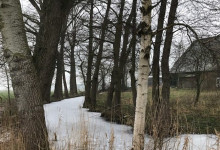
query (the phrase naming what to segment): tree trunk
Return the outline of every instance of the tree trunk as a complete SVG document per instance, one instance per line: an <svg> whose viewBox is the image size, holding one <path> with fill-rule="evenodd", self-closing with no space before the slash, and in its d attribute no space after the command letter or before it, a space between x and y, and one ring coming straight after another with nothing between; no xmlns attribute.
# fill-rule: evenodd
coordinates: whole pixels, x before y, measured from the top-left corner
<svg viewBox="0 0 220 150"><path fill-rule="evenodd" d="M123 13L125 4L125 0L121 0L120 12L119 13L118 17L118 21L116 25L116 29L115 38L113 46L114 60L114 65L111 77L111 81L110 86L108 91L107 102L107 107L111 107L113 96L114 90L115 92L114 86L120 81L119 72L120 74L119 65L119 56L121 40L122 31L123 19ZM117 113L119 115L120 115L120 97L118 97L119 99L115 99L114 102L114 109L118 111L119 112L114 112ZM121 94L119 92L120 89L117 90L117 95ZM116 118L115 118L115 119L119 120Z"/></svg>
<svg viewBox="0 0 220 150"><path fill-rule="evenodd" d="M117 77L115 88L115 95L114 100L115 104L120 106L121 102L121 98L122 84L121 82L124 75L123 69L124 71L125 69L125 65L127 61L127 59L130 53L131 48L127 46L129 41L130 29L130 25L133 17L135 16L136 12L136 6L137 0L133 0L133 3L131 12L126 22L125 31L123 38L123 45L120 58L118 70L119 71L115 72L119 74L116 74L116 79ZM129 44L132 45L132 43Z"/></svg>
<svg viewBox="0 0 220 150"><path fill-rule="evenodd" d="M67 25L67 19L69 18L65 18L63 23L61 32L60 43L60 52L58 52L57 61L57 72L55 86L54 97L56 100L60 100L63 99L63 84L62 80L63 82L63 78L64 62L64 48L65 40L65 36Z"/></svg>
<svg viewBox="0 0 220 150"><path fill-rule="evenodd" d="M42 102L42 98L39 81L32 59L30 50L27 43L26 33L25 33L21 8L19 0L0 0L0 28L3 38L4 55L9 65L10 73L12 81L12 85L17 103L20 128L25 148L25 149L30 150L49 150L49 145L46 125L45 122L44 111Z"/></svg>
<svg viewBox="0 0 220 150"><path fill-rule="evenodd" d="M63 44L61 44L61 47L60 52L56 55L58 55L57 58L57 66L56 79L55 84L54 97L56 101L59 100L63 99L63 91L62 84L63 66L62 61L63 63Z"/></svg>
<svg viewBox="0 0 220 150"><path fill-rule="evenodd" d="M38 34L36 38L36 44L34 52L34 56L33 56L36 69L37 69L37 73L40 79L40 83L42 92L43 100L49 102L50 102L50 99L51 85L54 74L55 66L57 51L58 44L59 42L62 25L67 16L68 15L71 8L72 4L71 0L67 0L64 2L61 0L53 0L49 1L44 1L41 10L40 19L41 25L40 23L40 28Z"/></svg>
<svg viewBox="0 0 220 150"><path fill-rule="evenodd" d="M162 89L162 101L163 101L167 104L165 105L169 105L170 89L170 80L169 63L169 59L171 47L173 35L173 26L166 31L166 36L164 46L162 58L161 64L162 66L162 80L163 84ZM176 12L178 5L178 0L172 0L169 15L168 22L167 26L170 26L175 23L174 22L176 18Z"/></svg>
<svg viewBox="0 0 220 150"><path fill-rule="evenodd" d="M63 61L63 76L64 90L65 98L69 98L68 88L67 85L65 71L65 66Z"/></svg>
<svg viewBox="0 0 220 150"><path fill-rule="evenodd" d="M103 47L106 34L106 30L108 25L108 18L111 4L111 0L108 0L107 7L104 19L102 26L101 37L99 44L99 50L96 63L95 65L95 69L92 81L92 85L91 96L92 109L95 109L96 105L96 97L98 85L98 78L100 67L101 61L102 59Z"/></svg>
<svg viewBox="0 0 220 150"><path fill-rule="evenodd" d="M87 71L86 78L85 95L85 99L84 104L83 106L87 108L90 108L91 104L91 82L92 70L92 66L94 54L93 49L93 14L94 0L90 0L91 5L90 14L89 31L89 41L88 54L89 52L88 56L88 60Z"/></svg>
<svg viewBox="0 0 220 150"><path fill-rule="evenodd" d="M147 101L148 83L148 77L150 70L150 65L149 61L150 57L151 41L152 34L151 36L151 8L152 10L151 4L151 0L142 0L142 5L141 9L142 17L141 27L142 27L139 33L141 36L141 47L139 59L139 67L138 72L139 70L138 77L137 94L137 98L135 114L134 128L133 141L133 149L136 150L143 150L144 148L145 126L145 118Z"/></svg>
<svg viewBox="0 0 220 150"><path fill-rule="evenodd" d="M162 38L163 32L159 32L156 36L155 45L154 44L153 60L152 69L153 79L152 92L152 96L153 104L154 108L156 108L158 104L159 100L160 90L159 91L160 81L160 69L159 65L160 57L160 46L161 48ZM166 11L167 0L162 0L161 2L160 11L159 15L158 22L157 30L159 30L163 28L165 15Z"/></svg>
<svg viewBox="0 0 220 150"><path fill-rule="evenodd" d="M70 42L71 44L70 43L71 49L70 64L71 65L70 70L70 95L73 96L77 95L77 89L76 76L76 72L75 57L75 53L74 55L75 51L76 37L76 27L74 27L72 35L72 41Z"/></svg>
<svg viewBox="0 0 220 150"><path fill-rule="evenodd" d="M10 89L10 81L9 76L8 69L5 63L5 71L7 83L7 88L8 96L8 100L9 106L11 106L11 102ZM10 109L10 111L11 111L11 110Z"/></svg>
<svg viewBox="0 0 220 150"><path fill-rule="evenodd" d="M199 101L199 99L201 91L201 82L202 84L201 77L201 73L198 71L197 70L196 77L196 97L194 101L194 108L196 106Z"/></svg>
<svg viewBox="0 0 220 150"><path fill-rule="evenodd" d="M137 41L136 36L137 31L136 22L136 17L137 13L135 11L135 16L133 17L132 30L132 54L131 58L132 64L131 70L129 71L131 79L132 96L132 98L134 106L136 106L136 99L137 95L136 84L135 72L136 68L135 70L136 66L136 45Z"/></svg>
<svg viewBox="0 0 220 150"><path fill-rule="evenodd" d="M106 90L106 86L105 77L106 76L104 71L102 69L101 72L101 76L102 84L102 88L101 89L103 90L100 90L104 92Z"/></svg>
<svg viewBox="0 0 220 150"><path fill-rule="evenodd" d="M162 70L162 83L163 81L162 90L162 98L160 102L159 109L160 116L159 129L158 133L159 141L160 142L159 145L162 146L163 139L168 136L169 136L170 132L170 130L166 130L172 128L171 116L170 113L169 107L170 89L170 80L169 63L169 59L172 41L173 35L173 26L166 31L166 35L163 52L161 64ZM175 16L178 4L178 0L172 0L169 14L167 27L173 24L175 20L176 17Z"/></svg>
<svg viewBox="0 0 220 150"><path fill-rule="evenodd" d="M153 76L152 93L152 99L153 103L152 112L152 121L150 129L150 133L152 133L154 138L154 147L155 149L161 146L162 144L160 143L164 140L160 138L161 133L163 133L163 128L164 130L163 124L161 119L165 112L162 111L163 107L163 105L164 104L160 103L160 68L159 64L160 60L160 48L162 43L162 39L163 31L157 33L154 48L153 55L153 59L152 72ZM165 16L166 10L167 0L162 0L161 2L160 11L158 19L158 23L157 30L163 29Z"/></svg>

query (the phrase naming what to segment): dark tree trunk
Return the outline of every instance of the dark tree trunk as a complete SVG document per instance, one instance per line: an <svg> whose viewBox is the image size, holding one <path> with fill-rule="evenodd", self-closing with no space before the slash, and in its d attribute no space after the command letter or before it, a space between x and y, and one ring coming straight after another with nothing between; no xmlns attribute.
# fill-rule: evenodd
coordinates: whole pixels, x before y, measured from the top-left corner
<svg viewBox="0 0 220 150"><path fill-rule="evenodd" d="M159 129L157 136L159 137L159 144L161 147L164 138L169 135L171 131L170 130L166 130L172 128L172 127L171 117L169 108L170 88L170 80L169 63L169 59L172 41L173 35L173 27L172 27L168 29L167 28L163 52L161 65L162 69L162 79L163 83L162 88L162 99L161 99L157 114L159 114L160 118L158 125L159 125L158 129ZM169 14L167 27L173 24L176 18L175 16L178 5L178 0L172 0Z"/></svg>
<svg viewBox="0 0 220 150"><path fill-rule="evenodd" d="M133 18L132 29L133 27L132 32L132 54L131 59L132 63L131 61L132 65L131 70L129 71L131 78L131 82L132 94L132 98L134 106L136 106L136 99L137 95L136 84L135 72L136 64L136 45L137 41L136 36L137 31L136 22L136 17L137 13L135 13Z"/></svg>
<svg viewBox="0 0 220 150"><path fill-rule="evenodd" d="M65 65L64 65L63 66L63 76L64 90L65 98L69 98L68 88L67 85L65 71ZM63 63L64 64L64 61Z"/></svg>
<svg viewBox="0 0 220 150"><path fill-rule="evenodd" d="M105 91L106 90L106 86L105 77L106 76L104 71L102 69L101 72L101 78L102 84L101 88L102 86L101 91Z"/></svg>
<svg viewBox="0 0 220 150"><path fill-rule="evenodd" d="M64 63L64 48L65 40L65 36L67 25L67 18L66 18L63 23L61 32L60 43L60 52L57 53L57 70L55 86L54 96L55 100L59 100L63 99L63 79Z"/></svg>
<svg viewBox="0 0 220 150"><path fill-rule="evenodd" d="M108 0L107 7L103 23L102 24L101 38L99 44L99 50L96 63L95 65L95 69L92 82L91 99L92 106L91 109L95 109L96 105L96 97L98 85L98 80L99 70L102 58L103 48L103 46L106 34L106 30L108 25L108 17L110 9L111 4L111 0Z"/></svg>
<svg viewBox="0 0 220 150"><path fill-rule="evenodd" d="M168 29L167 28L163 52L161 66L162 64L162 80L163 84L162 89L162 101L165 101L166 104L169 105L170 89L170 80L169 63L169 59L171 47L173 35L173 26ZM168 22L167 26L170 26L175 23L174 22L176 18L176 12L178 5L178 0L172 0L169 15Z"/></svg>
<svg viewBox="0 0 220 150"><path fill-rule="evenodd" d="M122 83L122 91L125 91L127 88L127 71L125 66L123 71L121 83Z"/></svg>
<svg viewBox="0 0 220 150"><path fill-rule="evenodd" d="M123 14L125 2L125 0L121 0L121 5L117 24L116 25L116 29L115 38L113 46L114 60L114 65L111 77L111 81L110 86L108 91L107 102L107 107L111 107L113 97L114 89L115 84L119 82L120 81L119 78L119 56L121 40L122 31L123 19ZM119 110L120 109L120 105L118 105L120 101L120 97L117 98L119 99L115 99L114 104L114 105L118 107L117 109ZM120 95L120 89L118 89L117 94L118 95Z"/></svg>
<svg viewBox="0 0 220 150"><path fill-rule="evenodd" d="M93 49L93 14L94 0L90 0L91 5L90 14L89 31L89 39L88 56L88 61L86 77L85 95L85 97L84 105L83 106L87 108L90 108L91 104L91 82L92 70L92 66L94 54Z"/></svg>
<svg viewBox="0 0 220 150"><path fill-rule="evenodd" d="M199 101L199 99L201 91L201 82L202 84L201 77L201 73L198 71L197 70L196 77L196 97L194 101L194 106L196 106Z"/></svg>
<svg viewBox="0 0 220 150"><path fill-rule="evenodd" d="M0 12L0 30L2 34L3 39L4 55L9 65L11 79L14 93L17 104L18 113L19 121L18 121L20 128L18 128L22 136L22 141L24 145L24 149L29 150L49 150L49 146L47 130L46 126L45 121L44 111L42 101L42 96L39 81L36 70L34 66L33 61L31 56L31 52L28 46L23 21L23 17L19 0L8 0L6 1L1 1Z"/></svg>
<svg viewBox="0 0 220 150"><path fill-rule="evenodd" d="M114 102L116 106L120 106L121 104L121 96L122 86L121 82L124 75L123 69L124 71L125 69L125 65L127 61L127 59L131 50L131 46L132 44L131 42L129 47L127 47L130 33L130 26L132 19L135 15L136 11L136 6L137 0L133 0L133 4L131 12L127 20L125 27L125 32L123 38L123 45L119 62L119 66L117 71L115 72L116 74L116 78L115 93ZM120 110L120 107L119 108Z"/></svg>
<svg viewBox="0 0 220 150"><path fill-rule="evenodd" d="M84 85L85 88L86 85L86 79L83 68L84 61L83 60L79 66L82 76Z"/></svg>
<svg viewBox="0 0 220 150"><path fill-rule="evenodd" d="M159 88L160 84L160 69L159 65L160 57L160 49L162 41L162 38L163 32L159 32L156 36L155 45L154 44L153 59L152 71L153 77L152 94L153 105L156 109L157 104L158 106L160 92ZM159 15L158 22L157 30L159 30L163 28L164 24L165 15L166 11L167 0L162 0L161 2L160 11Z"/></svg>
<svg viewBox="0 0 220 150"><path fill-rule="evenodd" d="M152 99L153 103L152 112L152 126L150 127L150 131L153 135L154 139L154 148L156 149L158 145L160 146L163 139L161 138L160 140L160 136L159 134L163 132L163 124L161 119L163 115L162 111L163 107L163 105L164 104L160 103L160 79L160 68L159 64L160 58L160 47L161 49L163 31L157 33L154 48L153 55L153 59L152 72L153 76L152 93ZM159 30L163 28L166 11L167 0L162 0L161 2L160 11L158 19L158 23L157 30ZM164 112L167 113L169 112Z"/></svg>
<svg viewBox="0 0 220 150"><path fill-rule="evenodd" d="M59 41L62 25L64 21L69 13L72 4L71 0L68 0L64 2L61 0L52 0L50 1L44 1L41 9L40 20L41 22L39 32L36 38L36 44L34 52L34 63L37 70L37 73L40 79L40 83L42 91L43 100L49 102L50 102L50 99L51 85L54 74L56 58L57 53L57 49Z"/></svg>
<svg viewBox="0 0 220 150"><path fill-rule="evenodd" d="M61 47L60 52L56 55L58 55L57 58L57 67L56 78L55 85L54 96L55 100L59 100L63 99L63 91L62 84L63 66L62 61L63 63L63 45L61 42Z"/></svg>
<svg viewBox="0 0 220 150"><path fill-rule="evenodd" d="M70 95L73 96L77 95L77 88L76 77L76 73L75 58L75 53L74 55L75 51L76 37L76 27L74 27L72 35L72 41L70 41L71 49L70 64L71 65L70 70Z"/></svg>

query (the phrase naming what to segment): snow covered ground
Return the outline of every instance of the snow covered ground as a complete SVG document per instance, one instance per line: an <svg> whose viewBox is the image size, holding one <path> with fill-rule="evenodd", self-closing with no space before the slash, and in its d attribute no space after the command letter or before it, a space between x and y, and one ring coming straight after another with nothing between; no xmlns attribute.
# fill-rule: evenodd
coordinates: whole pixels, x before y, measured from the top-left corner
<svg viewBox="0 0 220 150"><path fill-rule="evenodd" d="M82 108L84 97L77 97L79 98L74 98L62 100L62 101L44 105L46 117L46 122L49 134L51 145L52 148L58 150L67 150L82 149L86 147L87 149L98 150L112 149L119 150L128 150L131 148L132 140L132 128L128 126L111 123L107 122L100 117L101 113L88 112L87 109ZM183 135L173 138L167 139L164 145L164 149L177 150L219 150L219 139L214 135ZM151 149L153 144L151 138L146 135L146 149Z"/></svg>

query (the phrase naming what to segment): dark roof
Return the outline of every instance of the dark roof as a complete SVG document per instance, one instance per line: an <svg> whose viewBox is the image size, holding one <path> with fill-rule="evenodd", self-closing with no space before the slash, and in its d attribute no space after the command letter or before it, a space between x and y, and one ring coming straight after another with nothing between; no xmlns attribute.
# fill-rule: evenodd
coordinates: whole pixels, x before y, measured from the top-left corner
<svg viewBox="0 0 220 150"><path fill-rule="evenodd" d="M220 59L220 35L217 36L208 38L207 38L196 40L195 40L177 61L176 61L171 69L171 73L182 73L200 71L212 71L217 70L218 63Z"/></svg>

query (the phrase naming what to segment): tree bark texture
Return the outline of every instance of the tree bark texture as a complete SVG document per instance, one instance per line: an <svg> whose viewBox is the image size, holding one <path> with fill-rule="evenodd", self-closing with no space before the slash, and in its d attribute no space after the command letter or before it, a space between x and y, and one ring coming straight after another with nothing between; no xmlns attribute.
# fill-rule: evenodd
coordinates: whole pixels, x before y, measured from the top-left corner
<svg viewBox="0 0 220 150"><path fill-rule="evenodd" d="M150 65L149 61L150 57L151 41L152 36L151 33L151 8L152 10L151 4L151 0L142 0L142 4L141 11L142 15L141 30L140 29L139 33L141 36L141 46L139 60L138 76L137 93L137 97L135 115L134 127L133 142L133 149L136 150L143 150L144 148L145 127L146 107L147 103L148 81L148 77L150 70Z"/></svg>
<svg viewBox="0 0 220 150"><path fill-rule="evenodd" d="M57 51L58 44L59 42L62 25L67 15L68 15L72 5L70 0L63 1L61 0L51 0L49 1L43 1L42 8L41 6L40 20L41 22L39 31L36 38L36 44L34 52L34 56L33 56L36 69L37 69L37 73L40 79L40 83L42 91L43 100L49 102L50 102L50 99L51 85L54 74L55 66Z"/></svg>
<svg viewBox="0 0 220 150"><path fill-rule="evenodd" d="M26 34L24 29L23 18L20 4L19 0L0 0L0 28L3 38L4 55L9 65L10 72L14 94L17 101L18 114L20 121L20 129L24 143L25 149L30 150L49 150L49 146L43 106L42 102L42 98L39 81L32 59L32 57L27 42Z"/></svg>

